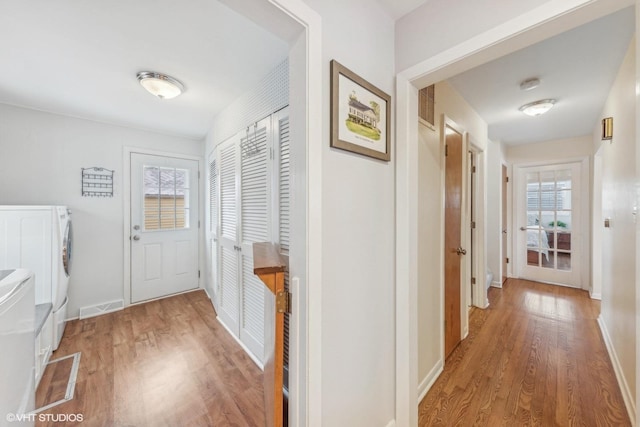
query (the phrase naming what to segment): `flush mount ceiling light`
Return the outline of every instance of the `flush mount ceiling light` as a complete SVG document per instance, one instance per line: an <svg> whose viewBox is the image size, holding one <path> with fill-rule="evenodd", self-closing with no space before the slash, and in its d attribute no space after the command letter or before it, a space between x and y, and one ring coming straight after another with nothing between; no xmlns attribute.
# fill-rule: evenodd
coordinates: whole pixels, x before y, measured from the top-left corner
<svg viewBox="0 0 640 427"><path fill-rule="evenodd" d="M526 104L520 107L519 110L526 114L530 116L538 116L543 114L549 111L553 107L556 102L555 99L545 99Z"/></svg>
<svg viewBox="0 0 640 427"><path fill-rule="evenodd" d="M539 86L541 81L537 78L531 78L521 82L520 87L520 89L526 91L531 90Z"/></svg>
<svg viewBox="0 0 640 427"><path fill-rule="evenodd" d="M160 73L147 71L142 71L137 74L137 78L141 85L150 93L162 99L169 99L174 98L181 94L184 90L183 84L175 78Z"/></svg>

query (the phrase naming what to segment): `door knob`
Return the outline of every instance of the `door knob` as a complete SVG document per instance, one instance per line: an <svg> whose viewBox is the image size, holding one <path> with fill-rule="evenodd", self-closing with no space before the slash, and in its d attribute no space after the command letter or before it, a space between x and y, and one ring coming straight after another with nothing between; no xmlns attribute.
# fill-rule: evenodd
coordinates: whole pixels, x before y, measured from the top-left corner
<svg viewBox="0 0 640 427"><path fill-rule="evenodd" d="M138 225L134 225L133 228L135 230L140 230L140 226Z"/></svg>
<svg viewBox="0 0 640 427"><path fill-rule="evenodd" d="M503 234L507 234L507 230L505 229L503 229L502 232Z"/></svg>
<svg viewBox="0 0 640 427"><path fill-rule="evenodd" d="M527 229L527 228L523 226L521 227L520 228L521 231L526 231Z"/></svg>
<svg viewBox="0 0 640 427"><path fill-rule="evenodd" d="M134 235L133 238L133 240L137 241L140 240L140 236L138 235Z"/></svg>
<svg viewBox="0 0 640 427"><path fill-rule="evenodd" d="M461 247L458 247L456 250L457 254L460 255L466 255L467 251Z"/></svg>

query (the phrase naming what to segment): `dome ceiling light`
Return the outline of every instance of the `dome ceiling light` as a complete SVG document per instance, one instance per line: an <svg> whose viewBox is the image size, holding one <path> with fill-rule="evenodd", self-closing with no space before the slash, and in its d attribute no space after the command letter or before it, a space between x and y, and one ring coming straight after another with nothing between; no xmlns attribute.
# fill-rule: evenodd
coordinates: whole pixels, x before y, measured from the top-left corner
<svg viewBox="0 0 640 427"><path fill-rule="evenodd" d="M537 78L531 78L525 80L521 82L520 87L521 90L528 91L533 89L539 86L541 81Z"/></svg>
<svg viewBox="0 0 640 427"><path fill-rule="evenodd" d="M170 76L160 73L148 71L142 71L137 74L137 78L141 85L149 92L155 96L162 99L171 99L180 95L184 90L184 85L176 79Z"/></svg>
<svg viewBox="0 0 640 427"><path fill-rule="evenodd" d="M553 107L556 102L555 99L545 99L526 104L520 107L519 110L526 114L530 116L538 116L543 114L549 111Z"/></svg>

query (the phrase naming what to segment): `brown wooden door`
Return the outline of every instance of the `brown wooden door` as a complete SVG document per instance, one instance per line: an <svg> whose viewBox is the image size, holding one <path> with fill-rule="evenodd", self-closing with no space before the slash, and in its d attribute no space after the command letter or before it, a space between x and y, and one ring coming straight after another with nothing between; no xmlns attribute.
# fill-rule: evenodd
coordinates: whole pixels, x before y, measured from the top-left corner
<svg viewBox="0 0 640 427"><path fill-rule="evenodd" d="M461 279L462 255L459 251L461 244L463 185L463 161L464 151L462 135L447 126L446 144L445 179L445 302L445 357L448 357L461 340Z"/></svg>
<svg viewBox="0 0 640 427"><path fill-rule="evenodd" d="M507 197L508 192L507 189L508 182L507 167L504 165L502 165L502 263L503 261L502 270L502 281L503 285L507 278L507 240L508 236L507 233L508 227L507 208L508 204Z"/></svg>

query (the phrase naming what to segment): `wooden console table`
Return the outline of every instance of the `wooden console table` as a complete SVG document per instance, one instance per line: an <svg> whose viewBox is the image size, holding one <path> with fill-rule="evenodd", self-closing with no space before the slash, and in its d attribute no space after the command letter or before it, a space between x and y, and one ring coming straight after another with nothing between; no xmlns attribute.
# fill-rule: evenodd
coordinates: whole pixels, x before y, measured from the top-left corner
<svg viewBox="0 0 640 427"><path fill-rule="evenodd" d="M253 243L253 254L254 274L258 276L265 285L265 339L264 343L265 355L264 379L265 418L267 427L283 427L283 383L284 331L284 316L289 310L289 294L285 290L284 282L286 265L279 253L278 245L271 243Z"/></svg>

